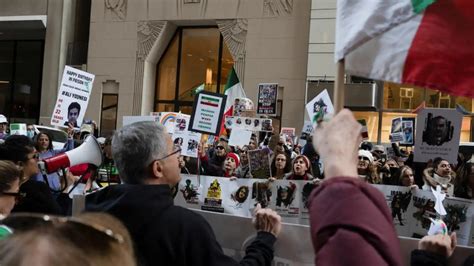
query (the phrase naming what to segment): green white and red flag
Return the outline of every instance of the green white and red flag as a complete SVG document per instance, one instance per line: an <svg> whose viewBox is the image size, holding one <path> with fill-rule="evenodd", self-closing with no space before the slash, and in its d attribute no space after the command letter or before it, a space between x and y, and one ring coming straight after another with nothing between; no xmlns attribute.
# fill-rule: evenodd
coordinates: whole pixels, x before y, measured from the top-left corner
<svg viewBox="0 0 474 266"><path fill-rule="evenodd" d="M335 58L337 62L345 57L346 72L350 74L374 79L414 85L434 89L450 94L474 98L474 0L338 0L336 28L336 41Z"/></svg>

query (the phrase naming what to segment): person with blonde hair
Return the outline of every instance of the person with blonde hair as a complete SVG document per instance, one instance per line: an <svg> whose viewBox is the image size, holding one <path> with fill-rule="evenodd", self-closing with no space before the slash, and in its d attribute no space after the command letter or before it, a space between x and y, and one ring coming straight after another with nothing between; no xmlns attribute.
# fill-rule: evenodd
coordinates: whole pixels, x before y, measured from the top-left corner
<svg viewBox="0 0 474 266"><path fill-rule="evenodd" d="M0 265L41 265L58 266L62 265L75 266L93 265L102 266L136 266L131 238L127 230L121 222L110 215L103 213L85 213L75 217L68 217L52 216L40 214L23 213L21 214L13 214L1 221L1 225L9 227L13 233L0 241Z"/></svg>

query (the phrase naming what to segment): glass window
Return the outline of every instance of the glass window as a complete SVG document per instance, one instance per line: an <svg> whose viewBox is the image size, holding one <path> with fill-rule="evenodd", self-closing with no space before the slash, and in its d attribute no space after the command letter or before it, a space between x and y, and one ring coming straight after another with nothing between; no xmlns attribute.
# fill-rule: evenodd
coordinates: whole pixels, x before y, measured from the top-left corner
<svg viewBox="0 0 474 266"><path fill-rule="evenodd" d="M181 111L185 113L191 113L196 88L201 85L205 84L204 90L223 93L227 78L234 63L231 55L223 40L218 28L214 27L201 28L191 27L184 27L178 29L169 46L157 65L157 76L154 112L172 111Z"/></svg>
<svg viewBox="0 0 474 266"><path fill-rule="evenodd" d="M368 141L373 142L377 142L378 137L378 133L379 113L377 112L360 112L354 111L356 112L352 112L357 120L365 120L366 122L368 133L368 137L369 137Z"/></svg>
<svg viewBox="0 0 474 266"><path fill-rule="evenodd" d="M101 126L100 132L102 136L109 136L113 135L115 128L116 130L117 116L118 94L103 94L102 99Z"/></svg>

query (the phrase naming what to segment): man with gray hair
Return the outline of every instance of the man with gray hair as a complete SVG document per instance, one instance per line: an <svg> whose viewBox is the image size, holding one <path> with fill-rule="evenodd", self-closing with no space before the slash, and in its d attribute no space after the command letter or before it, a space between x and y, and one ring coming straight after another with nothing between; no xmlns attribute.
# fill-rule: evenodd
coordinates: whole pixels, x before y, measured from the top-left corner
<svg viewBox="0 0 474 266"><path fill-rule="evenodd" d="M173 145L172 139L164 127L153 122L137 122L116 131L112 141L112 153L121 177L125 184L109 186L102 190L87 197L86 211L104 211L113 215L120 219L130 232L135 244L135 252L139 265L240 265L236 261L225 255L215 237L213 230L203 217L193 211L174 205L173 200L172 190L181 180L179 164L180 148ZM257 208L254 224L258 232L256 239L246 248L246 255L240 263L246 265L270 265L273 258L273 245L281 229L281 217L270 209L263 209Z"/></svg>

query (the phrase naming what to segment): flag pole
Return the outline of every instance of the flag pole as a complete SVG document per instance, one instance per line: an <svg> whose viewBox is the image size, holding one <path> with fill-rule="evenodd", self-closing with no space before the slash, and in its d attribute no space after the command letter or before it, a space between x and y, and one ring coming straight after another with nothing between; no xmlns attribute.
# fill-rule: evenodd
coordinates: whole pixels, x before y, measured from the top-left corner
<svg viewBox="0 0 474 266"><path fill-rule="evenodd" d="M345 88L344 84L345 70L345 64L344 59L342 59L337 62L336 67L337 68L336 73L335 85L334 90L334 95L333 93L335 111L336 113L340 111L344 108L344 98Z"/></svg>

